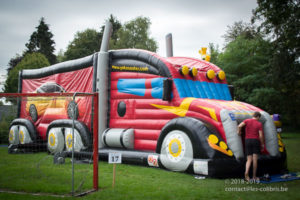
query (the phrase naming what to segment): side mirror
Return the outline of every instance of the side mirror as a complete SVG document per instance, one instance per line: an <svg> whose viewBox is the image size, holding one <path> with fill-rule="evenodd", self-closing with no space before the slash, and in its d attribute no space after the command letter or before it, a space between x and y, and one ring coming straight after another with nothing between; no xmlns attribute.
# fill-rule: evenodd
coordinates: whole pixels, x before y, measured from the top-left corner
<svg viewBox="0 0 300 200"><path fill-rule="evenodd" d="M230 96L231 94L232 99L234 99L234 86L232 85L228 85L229 90L230 92Z"/></svg>
<svg viewBox="0 0 300 200"><path fill-rule="evenodd" d="M165 79L163 82L163 93L162 100L166 101L170 101L171 99L172 89L172 85L173 81L170 79Z"/></svg>

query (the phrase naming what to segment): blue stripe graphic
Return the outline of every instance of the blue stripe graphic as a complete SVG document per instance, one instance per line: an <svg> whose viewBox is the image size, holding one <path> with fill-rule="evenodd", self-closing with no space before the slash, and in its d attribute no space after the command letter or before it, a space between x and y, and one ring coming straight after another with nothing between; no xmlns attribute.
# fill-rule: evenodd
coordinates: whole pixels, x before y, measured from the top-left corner
<svg viewBox="0 0 300 200"><path fill-rule="evenodd" d="M131 94L139 96L144 96L145 94L146 89L145 88L145 79L119 79L117 84L118 92L123 93Z"/></svg>

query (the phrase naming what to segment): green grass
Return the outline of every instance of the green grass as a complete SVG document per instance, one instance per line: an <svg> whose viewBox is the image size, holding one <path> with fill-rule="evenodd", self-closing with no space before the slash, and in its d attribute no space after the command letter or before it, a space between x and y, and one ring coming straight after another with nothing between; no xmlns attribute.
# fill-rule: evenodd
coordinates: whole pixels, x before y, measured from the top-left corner
<svg viewBox="0 0 300 200"><path fill-rule="evenodd" d="M0 148L0 157L1 155L0 166L1 171L0 174L0 188L12 190L17 191L53 193L60 194L65 194L70 191L71 179L71 164L70 159L67 159L65 165L53 165L53 157L45 153L25 154L7 154L7 148ZM75 180L78 180L77 183L87 177L87 182L84 189L92 187L92 183L90 177L92 177L92 165L76 165L76 175Z"/></svg>
<svg viewBox="0 0 300 200"><path fill-rule="evenodd" d="M220 199L224 200L229 199L253 199L257 200L262 199L300 199L298 193L300 186L300 180L280 183L266 184L231 184L232 180L228 179L224 180L220 179L209 179L199 180L188 174L172 172L164 170L123 164L117 165L116 184L114 190L112 187L112 174L113 166L104 162L99 162L99 179L100 191L92 193L80 199L176 199ZM62 199L59 197L44 195L45 193L69 195L71 188L71 166L69 158L64 165L56 165L52 164L53 158L44 153L32 154L19 154L15 155L7 154L7 148L0 148L0 189L5 190L22 191L36 193L44 193L42 196L34 196L30 194L18 194L0 193L0 199ZM300 145L300 134L292 133L282 133L283 139L286 146L288 157L288 167L290 171L296 172L300 172L300 157L299 153ZM84 164L75 164L75 188L77 188L84 179L85 181L82 187L81 191L85 191L92 188L92 165ZM287 188L288 192L229 192L225 191L226 188L239 187L246 187L259 188L272 187L270 188L282 187ZM68 199L72 197L65 197Z"/></svg>
<svg viewBox="0 0 300 200"><path fill-rule="evenodd" d="M300 172L300 153L299 155L300 149L300 133L284 133L281 135L285 145L287 152L288 169L293 172Z"/></svg>

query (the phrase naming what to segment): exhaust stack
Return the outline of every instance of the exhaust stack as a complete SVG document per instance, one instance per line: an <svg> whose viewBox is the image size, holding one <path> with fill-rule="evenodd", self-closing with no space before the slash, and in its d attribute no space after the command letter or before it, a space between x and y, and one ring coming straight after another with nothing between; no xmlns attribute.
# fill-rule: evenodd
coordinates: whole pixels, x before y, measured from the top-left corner
<svg viewBox="0 0 300 200"><path fill-rule="evenodd" d="M106 128L107 124L107 93L107 79L108 75L109 59L109 52L108 54L109 46L109 41L111 36L112 30L112 25L108 20L106 23L104 32L101 45L100 52L98 53L97 72L97 91L99 95L98 104L98 135L104 132ZM99 137L99 146L97 147L101 148L103 145Z"/></svg>
<svg viewBox="0 0 300 200"><path fill-rule="evenodd" d="M170 33L166 35L166 56L169 57L173 57L173 47L172 38L172 34Z"/></svg>

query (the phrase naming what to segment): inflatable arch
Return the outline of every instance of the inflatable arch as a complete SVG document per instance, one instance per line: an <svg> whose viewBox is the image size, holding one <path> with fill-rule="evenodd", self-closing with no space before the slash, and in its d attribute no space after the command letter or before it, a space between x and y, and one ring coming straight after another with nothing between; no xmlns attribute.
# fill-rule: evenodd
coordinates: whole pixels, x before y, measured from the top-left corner
<svg viewBox="0 0 300 200"><path fill-rule="evenodd" d="M237 134L237 126L239 122L251 117L253 112L258 111L262 114L261 120L263 124L265 140L265 149L259 159L261 172L277 172L286 168L286 153L282 141L278 139L276 129L272 118L268 113L252 105L242 102L233 100L226 79L225 72L215 65L205 60L186 57L162 57L153 52L137 49L123 49L105 52L106 62L101 56L101 52L79 59L65 62L39 69L21 71L19 81L19 92L25 93L72 92L81 92L88 93L101 91L97 82L100 71L98 62L107 63L104 67L107 72L104 84L107 88L104 95L107 105L98 105L103 111L105 128L99 132L99 149L100 155L106 157L109 152L115 150L121 151L124 162L139 164L155 167L160 167L175 171L187 172L215 177L222 177L235 176L243 173L244 149L243 138ZM72 116L69 110L76 109L75 132L75 142L74 147L77 152L90 152L92 143L92 98L79 98L74 101L67 99L58 101L54 104L51 99L37 100L32 98L25 102L21 102L19 106L19 118L12 123L10 133L10 144L15 144L21 141L16 137L23 131L28 139L22 142L33 142L38 138L47 143L48 149L51 153L70 151L70 136L69 132Z"/></svg>

